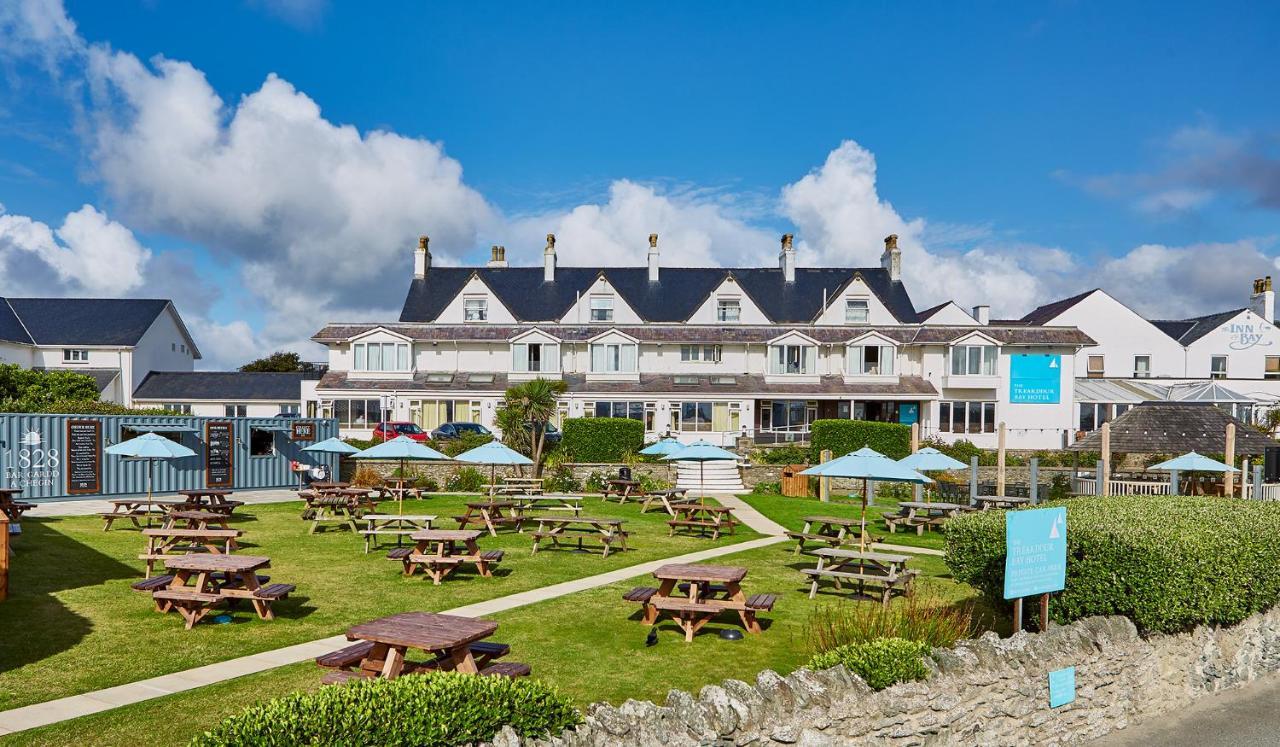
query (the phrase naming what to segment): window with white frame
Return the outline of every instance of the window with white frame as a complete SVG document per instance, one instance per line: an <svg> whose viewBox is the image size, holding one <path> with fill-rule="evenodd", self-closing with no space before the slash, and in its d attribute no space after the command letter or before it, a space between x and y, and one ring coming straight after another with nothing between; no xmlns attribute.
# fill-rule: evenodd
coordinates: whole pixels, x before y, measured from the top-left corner
<svg viewBox="0 0 1280 747"><path fill-rule="evenodd" d="M192 411L192 406L188 403L165 403L160 406L163 410L177 414L191 415Z"/></svg>
<svg viewBox="0 0 1280 747"><path fill-rule="evenodd" d="M464 298L464 321L469 322L480 322L487 321L487 298Z"/></svg>
<svg viewBox="0 0 1280 747"><path fill-rule="evenodd" d="M243 404L226 404L224 407L224 415L227 417L247 417L247 406Z"/></svg>
<svg viewBox="0 0 1280 747"><path fill-rule="evenodd" d="M637 371L637 346L632 343L594 343L590 345L591 363L591 373L632 373Z"/></svg>
<svg viewBox="0 0 1280 747"><path fill-rule="evenodd" d="M939 431L949 433L993 433L996 429L996 403L983 401L944 401L939 403Z"/></svg>
<svg viewBox="0 0 1280 747"><path fill-rule="evenodd" d="M89 361L89 351L86 349L73 349L69 348L63 350L63 361L66 363L84 363Z"/></svg>
<svg viewBox="0 0 1280 747"><path fill-rule="evenodd" d="M478 400L464 400L441 399L437 400L413 400L409 403L411 418L418 426L427 431L431 431L448 422L457 422L480 423L482 414L482 403Z"/></svg>
<svg viewBox="0 0 1280 747"><path fill-rule="evenodd" d="M326 416L335 418L341 427L368 428L382 421L382 406L381 399L334 399L328 408L329 412Z"/></svg>
<svg viewBox="0 0 1280 747"><path fill-rule="evenodd" d="M847 356L846 367L847 375L858 376L893 375L895 371L896 348L891 345L850 345L847 349Z"/></svg>
<svg viewBox="0 0 1280 747"><path fill-rule="evenodd" d="M590 299L590 321L595 322L611 322L614 318L614 306L612 297L602 296L595 296Z"/></svg>
<svg viewBox="0 0 1280 747"><path fill-rule="evenodd" d="M816 373L816 349L813 345L799 344L780 344L771 346L770 355L770 374L777 375L811 375Z"/></svg>
<svg viewBox="0 0 1280 747"><path fill-rule="evenodd" d="M869 305L867 299L847 299L845 306L845 323L864 324L869 322Z"/></svg>
<svg viewBox="0 0 1280 747"><path fill-rule="evenodd" d="M741 426L741 402L679 402L672 404L672 430L684 432L738 432Z"/></svg>
<svg viewBox="0 0 1280 747"><path fill-rule="evenodd" d="M717 363L721 361L722 350L720 345L681 345L681 362L704 362Z"/></svg>
<svg viewBox="0 0 1280 747"><path fill-rule="evenodd" d="M410 346L406 343L369 343L353 343L353 370L357 371L380 372L406 372L411 370L410 361Z"/></svg>
<svg viewBox="0 0 1280 747"><path fill-rule="evenodd" d="M1134 378L1149 378L1151 374L1150 355L1135 355L1134 360Z"/></svg>
<svg viewBox="0 0 1280 747"><path fill-rule="evenodd" d="M600 417L623 418L642 421L646 430L650 432L655 431L657 404L653 401L589 401L584 403L584 417Z"/></svg>
<svg viewBox="0 0 1280 747"><path fill-rule="evenodd" d="M559 372L559 345L555 343L516 343L512 345L513 361L513 372Z"/></svg>
<svg viewBox="0 0 1280 747"><path fill-rule="evenodd" d="M1224 355L1211 356L1210 379L1225 379L1228 375L1228 357Z"/></svg>
<svg viewBox="0 0 1280 747"><path fill-rule="evenodd" d="M278 406L278 414L285 415L299 415L301 410L300 404L296 403L280 403Z"/></svg>
<svg viewBox="0 0 1280 747"><path fill-rule="evenodd" d="M717 308L717 321L724 323L732 323L740 321L741 309L739 299L718 299Z"/></svg>
<svg viewBox="0 0 1280 747"><path fill-rule="evenodd" d="M952 376L992 376L996 375L997 346L989 345L959 345L951 348L951 364L950 371Z"/></svg>

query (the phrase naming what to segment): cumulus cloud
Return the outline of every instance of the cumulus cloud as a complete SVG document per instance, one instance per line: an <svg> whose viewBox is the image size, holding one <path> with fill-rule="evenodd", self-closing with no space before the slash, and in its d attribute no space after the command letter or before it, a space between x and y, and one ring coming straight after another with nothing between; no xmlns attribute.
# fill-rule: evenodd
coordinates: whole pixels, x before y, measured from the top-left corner
<svg viewBox="0 0 1280 747"><path fill-rule="evenodd" d="M127 294L143 285L143 269L152 254L136 240L130 230L88 204L67 215L61 227L55 230L46 224L21 215L0 215L0 266L5 267L6 286L22 286L43 285L47 290L109 296ZM43 268L30 266L28 259L37 261Z"/></svg>
<svg viewBox="0 0 1280 747"><path fill-rule="evenodd" d="M1105 288L1141 313L1153 318L1180 318L1246 306L1252 279L1277 273L1277 259L1266 254L1259 242L1252 239L1226 243L1202 243L1180 247L1151 244L1139 246L1121 256L1101 262L1093 279L1093 284ZM1204 271L1207 268L1230 268L1229 272Z"/></svg>

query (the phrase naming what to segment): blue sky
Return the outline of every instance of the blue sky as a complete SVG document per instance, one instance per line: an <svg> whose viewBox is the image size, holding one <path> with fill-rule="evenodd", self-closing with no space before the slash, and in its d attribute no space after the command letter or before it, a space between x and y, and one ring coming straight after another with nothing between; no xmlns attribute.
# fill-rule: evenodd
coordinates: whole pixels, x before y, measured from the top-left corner
<svg viewBox="0 0 1280 747"><path fill-rule="evenodd" d="M903 234L908 280L920 306L953 297L964 305L990 301L1001 315L1020 315L1038 303L1100 285L1152 316L1183 316L1244 304L1253 277L1273 271L1280 225L1280 72L1273 46L1280 33L1280 12L1274 4L1112 4L1098 3L870 4L457 4L308 2L20 2L0 15L0 269L0 293L173 295L193 324L213 367L235 365L250 347L297 347L328 319L393 318L403 296L414 235L428 233L440 262L474 261L499 242L519 261L534 261L546 232L556 231L565 262L636 262L650 230L661 233L664 264L771 263L779 233L795 231L805 262L873 264L885 233ZM109 280L83 266L121 268Z"/></svg>

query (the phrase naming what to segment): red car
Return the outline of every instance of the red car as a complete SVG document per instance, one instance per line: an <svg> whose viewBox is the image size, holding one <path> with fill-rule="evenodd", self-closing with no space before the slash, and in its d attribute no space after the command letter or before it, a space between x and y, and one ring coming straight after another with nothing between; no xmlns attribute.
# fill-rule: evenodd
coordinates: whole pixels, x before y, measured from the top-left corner
<svg viewBox="0 0 1280 747"><path fill-rule="evenodd" d="M430 440L430 435L415 423L404 421L381 422L373 429L373 441L386 441L402 435L416 441L424 442Z"/></svg>

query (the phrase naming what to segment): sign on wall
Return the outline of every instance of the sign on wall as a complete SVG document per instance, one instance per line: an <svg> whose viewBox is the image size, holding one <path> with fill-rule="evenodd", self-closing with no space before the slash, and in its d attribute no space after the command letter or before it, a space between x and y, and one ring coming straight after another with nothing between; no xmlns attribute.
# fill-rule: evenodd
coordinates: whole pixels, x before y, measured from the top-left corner
<svg viewBox="0 0 1280 747"><path fill-rule="evenodd" d="M1228 340L1228 347L1232 350L1246 350L1256 347L1267 347L1272 345L1272 340L1267 339L1267 334L1275 328L1261 320L1257 322L1233 322L1223 326L1222 331L1226 333Z"/></svg>
<svg viewBox="0 0 1280 747"><path fill-rule="evenodd" d="M73 495L78 494L97 493L102 490L101 470L102 424L100 420L68 420L65 453L67 493Z"/></svg>
<svg viewBox="0 0 1280 747"><path fill-rule="evenodd" d="M59 475L62 463L62 456L57 448L51 445L41 431L32 428L22 433L16 445L11 446L3 461L5 465L5 481L8 487L25 489L42 488L50 488L61 483Z"/></svg>
<svg viewBox="0 0 1280 747"><path fill-rule="evenodd" d="M1013 599L1060 591L1064 588L1066 571L1066 507L1022 511L1006 511L1006 556L1004 586L1004 598Z"/></svg>
<svg viewBox="0 0 1280 747"><path fill-rule="evenodd" d="M228 488L233 485L234 471L233 427L231 422L208 422L206 426L206 488Z"/></svg>
<svg viewBox="0 0 1280 747"><path fill-rule="evenodd" d="M1062 669L1052 671L1048 673L1049 703L1051 708L1057 708L1074 702L1076 696L1075 667L1067 667Z"/></svg>
<svg viewBox="0 0 1280 747"><path fill-rule="evenodd" d="M290 425L290 433L292 441L312 441L316 440L316 424L311 421L293 421Z"/></svg>
<svg viewBox="0 0 1280 747"><path fill-rule="evenodd" d="M917 423L919 418L919 405L916 403L900 403L898 408L899 416L899 424L910 425Z"/></svg>
<svg viewBox="0 0 1280 747"><path fill-rule="evenodd" d="M1011 356L1009 402L1015 404L1058 404L1061 400L1061 356L1046 354L1015 354Z"/></svg>

